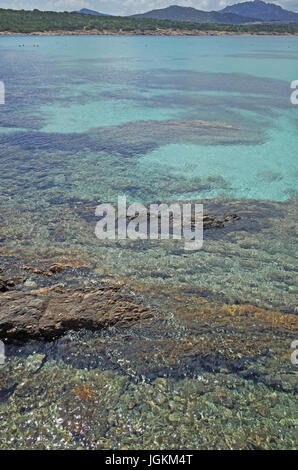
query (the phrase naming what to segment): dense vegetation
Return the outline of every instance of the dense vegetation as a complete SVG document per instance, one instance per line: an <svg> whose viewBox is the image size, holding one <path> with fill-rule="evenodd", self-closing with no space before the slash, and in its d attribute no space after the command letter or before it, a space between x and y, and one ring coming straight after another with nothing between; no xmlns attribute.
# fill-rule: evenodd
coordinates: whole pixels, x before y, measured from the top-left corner
<svg viewBox="0 0 298 470"><path fill-rule="evenodd" d="M107 17L87 15L78 13L59 12L44 12L37 10L30 11L18 10L20 11L0 9L0 32L28 33L41 31L42 32L56 31L60 30L69 31L85 30L87 31L95 29L99 31L104 31L104 30L116 32L121 31L127 32L132 31L140 32L170 29L177 30L185 30L189 31L196 30L207 31L205 30L236 32L254 32L263 31L269 33L298 33L298 25L234 25L214 24L170 21L164 20L156 20L147 18Z"/></svg>

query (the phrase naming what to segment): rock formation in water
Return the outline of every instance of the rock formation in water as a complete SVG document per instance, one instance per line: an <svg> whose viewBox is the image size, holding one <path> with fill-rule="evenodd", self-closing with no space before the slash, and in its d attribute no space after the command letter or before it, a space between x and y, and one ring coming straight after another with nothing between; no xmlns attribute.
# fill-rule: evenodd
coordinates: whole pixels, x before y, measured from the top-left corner
<svg viewBox="0 0 298 470"><path fill-rule="evenodd" d="M138 321L150 318L152 314L148 308L137 301L132 292L126 291L120 283L103 283L97 288L67 289L60 286L55 286L51 288L44 288L27 292L21 291L4 292L0 297L0 338L9 340L50 339L60 336L68 330L77 330L83 328L96 330L113 326L126 328Z"/></svg>

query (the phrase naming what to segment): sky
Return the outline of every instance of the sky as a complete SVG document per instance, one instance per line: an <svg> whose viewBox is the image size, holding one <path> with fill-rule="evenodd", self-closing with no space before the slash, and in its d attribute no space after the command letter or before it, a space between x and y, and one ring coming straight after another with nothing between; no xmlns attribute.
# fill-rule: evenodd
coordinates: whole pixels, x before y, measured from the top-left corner
<svg viewBox="0 0 298 470"><path fill-rule="evenodd" d="M106 13L117 15L127 15L144 12L158 8L164 8L170 5L190 6L202 10L219 10L230 4L238 3L244 0L0 0L0 8L25 9L32 9L37 8L41 10L71 11L83 8L87 8ZM275 3L289 10L298 12L298 0L279 0L277 1L271 0L271 3Z"/></svg>

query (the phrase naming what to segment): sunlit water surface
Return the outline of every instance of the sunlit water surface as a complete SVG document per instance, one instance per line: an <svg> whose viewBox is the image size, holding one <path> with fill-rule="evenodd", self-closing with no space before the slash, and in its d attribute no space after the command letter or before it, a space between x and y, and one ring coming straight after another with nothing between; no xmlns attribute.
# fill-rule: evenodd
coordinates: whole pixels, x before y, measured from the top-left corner
<svg viewBox="0 0 298 470"><path fill-rule="evenodd" d="M298 107L290 103L291 81L298 79L298 38L269 37L196 37L0 37L0 78L6 85L6 104L0 107L0 185L2 266L6 276L24 263L42 265L44 260L80 259L89 271L62 274L56 281L66 285L74 281L87 284L103 277L115 277L146 291L145 301L159 312L155 323L127 331L77 332L49 344L35 343L20 347L9 346L7 363L0 370L4 385L0 386L1 447L6 448L229 448L295 448L296 369L290 362L297 294L297 153ZM203 250L186 253L181 241L101 242L95 236L95 206L101 202L116 202L119 195L126 195L129 202L144 202L194 200L203 202L207 213L221 216L235 212L242 219L221 229L206 231ZM40 366L33 372L30 363L35 352L40 353ZM34 275L29 280L43 287L48 281ZM278 321L270 316L272 311L281 312ZM240 304L251 305L244 315ZM196 306L201 298L205 308Z"/></svg>

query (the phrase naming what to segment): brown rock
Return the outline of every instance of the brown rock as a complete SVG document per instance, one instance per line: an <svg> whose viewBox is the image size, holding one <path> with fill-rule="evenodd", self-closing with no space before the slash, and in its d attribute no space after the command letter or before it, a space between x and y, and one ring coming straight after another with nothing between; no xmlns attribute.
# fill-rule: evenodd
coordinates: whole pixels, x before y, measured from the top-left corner
<svg viewBox="0 0 298 470"><path fill-rule="evenodd" d="M21 265L21 269L32 272L34 274L42 275L43 276L47 276L51 277L52 275L52 273L30 266L23 265L22 267Z"/></svg>
<svg viewBox="0 0 298 470"><path fill-rule="evenodd" d="M85 266L84 265L84 263L79 260L62 260L58 262L56 262L49 267L49 271L54 274L59 273L65 270L66 269L74 269Z"/></svg>
<svg viewBox="0 0 298 470"><path fill-rule="evenodd" d="M14 279L10 279L6 280L0 279L0 292L6 292L12 289L17 285L20 284L26 280L23 278L16 278Z"/></svg>
<svg viewBox="0 0 298 470"><path fill-rule="evenodd" d="M61 335L71 329L77 330L82 328L96 330L113 326L124 328L130 327L134 323L152 316L150 310L136 301L132 293L124 291L123 286L117 284L113 285L105 284L96 289L92 288L86 288L78 290L72 289L67 289L57 286L50 289L42 289L29 292L7 292L0 296L0 339L15 340L44 339L50 340Z"/></svg>
<svg viewBox="0 0 298 470"><path fill-rule="evenodd" d="M40 269L33 266L29 266L25 265L22 266L21 269L32 272L34 274L51 277L55 274L63 272L67 268L71 269L75 269L79 267L83 267L84 263L78 260L61 260L61 261L53 263L51 266L45 269Z"/></svg>
<svg viewBox="0 0 298 470"><path fill-rule="evenodd" d="M225 223L229 222L233 222L241 220L241 217L236 214L229 214L221 218L217 216L205 214L203 217L203 229L205 230L213 228L225 228ZM192 229L194 229L196 222L195 218L192 214L191 219L191 223ZM169 220L170 226L173 226L173 215L170 211ZM140 216L134 215L132 216L127 216L127 221L131 221ZM152 217L149 210L146 215L147 222L150 222L151 217ZM161 219L161 213L158 214L158 219Z"/></svg>
<svg viewBox="0 0 298 470"><path fill-rule="evenodd" d="M49 271L54 274L62 272L65 268L66 266L59 264L55 264L53 265L49 268Z"/></svg>

